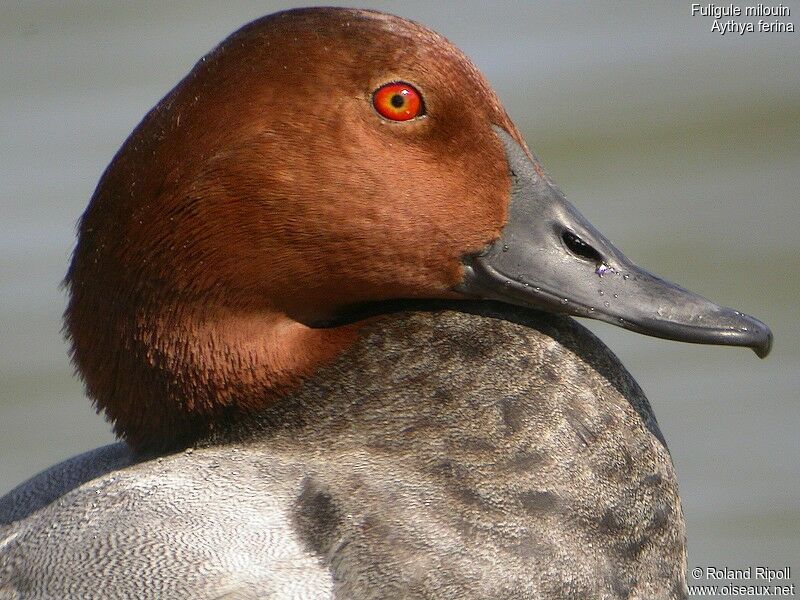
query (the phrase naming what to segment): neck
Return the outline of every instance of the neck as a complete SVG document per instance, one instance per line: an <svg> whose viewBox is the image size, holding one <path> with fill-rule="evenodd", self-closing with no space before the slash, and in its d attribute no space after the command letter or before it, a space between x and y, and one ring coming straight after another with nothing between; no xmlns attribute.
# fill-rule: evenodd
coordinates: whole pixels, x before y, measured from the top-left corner
<svg viewBox="0 0 800 600"><path fill-rule="evenodd" d="M240 439L272 439L286 434L293 443L307 435L309 446L319 445L320 438L330 438L329 443L392 447L399 452L416 452L432 439L451 440L467 445L498 444L514 429L527 429L530 436L543 427L538 421L567 413L576 400L563 401L565 392L580 385L602 397L612 398L646 425L657 439L661 436L641 391L613 354L589 332L571 319L485 302L411 303L411 308L441 311L434 315L427 312L387 314L364 321L357 340L278 402L210 438L211 443ZM521 448L530 441L528 436L517 437ZM582 405L573 414L584 414ZM424 439L418 447L412 442Z"/></svg>
<svg viewBox="0 0 800 600"><path fill-rule="evenodd" d="M276 403L319 367L329 362L356 338L356 325L330 329L311 329L277 312L237 313L226 310L205 310L163 307L157 314L151 311L129 314L114 314L105 307L103 311L93 311L84 303L80 312L72 305L67 314L68 329L73 342L73 358L97 407L113 422L115 432L140 453L151 453L178 449L210 435L247 415L263 411ZM108 315L110 323L98 320L100 314Z"/></svg>

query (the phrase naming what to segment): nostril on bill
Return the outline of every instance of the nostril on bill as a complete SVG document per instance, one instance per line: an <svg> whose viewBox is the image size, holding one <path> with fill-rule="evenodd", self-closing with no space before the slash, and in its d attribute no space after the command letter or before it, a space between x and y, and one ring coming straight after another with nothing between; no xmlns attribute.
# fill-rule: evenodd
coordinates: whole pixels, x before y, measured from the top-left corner
<svg viewBox="0 0 800 600"><path fill-rule="evenodd" d="M601 255L591 246L584 242L583 240L573 233L569 231L565 231L562 235L562 239L566 247L575 255L592 261L601 262Z"/></svg>

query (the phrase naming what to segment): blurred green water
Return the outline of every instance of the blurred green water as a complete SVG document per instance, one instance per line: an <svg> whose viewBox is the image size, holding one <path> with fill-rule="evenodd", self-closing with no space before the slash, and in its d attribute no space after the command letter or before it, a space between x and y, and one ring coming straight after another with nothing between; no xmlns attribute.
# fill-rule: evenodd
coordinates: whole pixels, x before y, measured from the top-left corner
<svg viewBox="0 0 800 600"><path fill-rule="evenodd" d="M722 37L709 31L711 20L689 17L689 3L439 2L406 1L362 4L414 18L444 33L469 54L490 79L528 141L574 204L635 261L708 297L758 316L772 327L776 337L774 353L764 362L745 350L690 346L642 337L601 324L590 325L622 359L647 392L667 438L678 470L689 532L690 565L800 567L800 401L800 309L800 191L800 45L797 34L756 34ZM59 459L111 440L107 425L93 413L71 371L59 332L64 299L59 287L73 242L73 227L106 163L140 117L212 46L249 19L291 4L271 2L190 3L54 2L0 3L0 228L0 493ZM800 19L800 4L786 3Z"/></svg>

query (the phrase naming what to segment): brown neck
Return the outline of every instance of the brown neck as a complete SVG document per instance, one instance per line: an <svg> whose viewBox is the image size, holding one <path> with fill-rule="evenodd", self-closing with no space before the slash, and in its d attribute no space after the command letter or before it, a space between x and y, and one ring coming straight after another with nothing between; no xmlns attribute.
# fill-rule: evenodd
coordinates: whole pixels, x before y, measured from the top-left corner
<svg viewBox="0 0 800 600"><path fill-rule="evenodd" d="M131 314L115 314L106 306L96 310L84 303L72 302L67 311L67 331L73 343L73 359L86 384L88 394L114 425L114 432L127 441L139 452L148 453L184 447L245 415L262 410L290 391L319 366L327 363L356 339L358 325L328 329L311 329L277 312L267 313L235 314L227 310L162 309L155 313L149 310ZM99 315L109 316L99 321Z"/></svg>

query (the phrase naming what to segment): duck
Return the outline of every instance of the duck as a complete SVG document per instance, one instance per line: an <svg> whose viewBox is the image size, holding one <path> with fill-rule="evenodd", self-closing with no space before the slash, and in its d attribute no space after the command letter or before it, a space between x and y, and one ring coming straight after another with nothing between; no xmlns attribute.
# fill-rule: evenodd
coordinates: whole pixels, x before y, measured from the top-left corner
<svg viewBox="0 0 800 600"><path fill-rule="evenodd" d="M70 295L64 323L74 365L98 411L111 422L120 441L67 460L35 476L0 499L0 598L535 599L686 598L686 535L676 475L666 443L643 390L609 349L572 317L599 319L642 334L685 342L749 347L764 358L773 337L765 323L665 281L631 262L569 203L529 149L487 81L465 55L444 38L416 22L374 11L315 7L275 13L247 24L210 52L145 116L106 168L83 216L66 283Z"/></svg>

